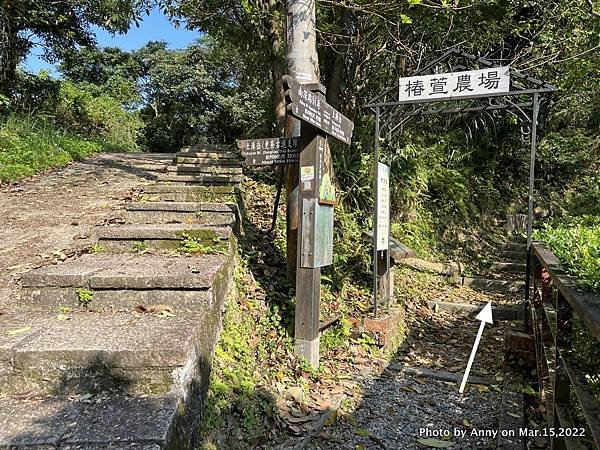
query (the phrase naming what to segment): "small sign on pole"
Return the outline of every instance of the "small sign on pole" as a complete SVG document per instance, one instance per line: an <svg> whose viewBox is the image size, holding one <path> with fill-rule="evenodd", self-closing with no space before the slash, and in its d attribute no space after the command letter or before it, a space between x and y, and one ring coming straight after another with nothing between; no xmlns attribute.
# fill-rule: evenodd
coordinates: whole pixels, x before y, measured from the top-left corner
<svg viewBox="0 0 600 450"><path fill-rule="evenodd" d="M389 189L390 171L390 167L382 163L378 163L377 194L377 219L376 240L377 250L379 251L388 250L389 244L390 220L390 194Z"/></svg>
<svg viewBox="0 0 600 450"><path fill-rule="evenodd" d="M241 140L237 141L237 145L245 159L245 164L254 166L263 165L282 165L295 163L299 162L300 144L299 138L267 138L263 139Z"/></svg>
<svg viewBox="0 0 600 450"><path fill-rule="evenodd" d="M405 103L434 101L486 96L510 92L510 69L507 65L503 67L492 67L485 69L418 76L400 78L398 86L398 101Z"/></svg>

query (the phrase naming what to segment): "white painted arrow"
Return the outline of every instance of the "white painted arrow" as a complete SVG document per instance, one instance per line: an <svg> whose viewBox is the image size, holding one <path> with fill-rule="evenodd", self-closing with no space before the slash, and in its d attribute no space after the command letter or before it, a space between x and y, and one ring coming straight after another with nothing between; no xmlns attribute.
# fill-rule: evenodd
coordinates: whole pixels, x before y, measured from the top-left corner
<svg viewBox="0 0 600 450"><path fill-rule="evenodd" d="M463 393L474 359L482 334L486 323L493 323L492 307L491 302L488 302L475 318L481 322L470 356L459 390L459 393Z"/></svg>

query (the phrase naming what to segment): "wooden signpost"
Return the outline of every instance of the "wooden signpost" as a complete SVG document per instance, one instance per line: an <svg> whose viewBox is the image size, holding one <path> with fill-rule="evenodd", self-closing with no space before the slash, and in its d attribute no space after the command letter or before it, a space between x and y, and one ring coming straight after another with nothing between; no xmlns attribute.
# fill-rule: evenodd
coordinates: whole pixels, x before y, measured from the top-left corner
<svg viewBox="0 0 600 450"><path fill-rule="evenodd" d="M295 117L313 126L321 131L325 134L335 138L346 144L350 145L354 126L353 122L344 116L325 101L322 95L318 95L305 87L296 82L291 76L287 75L283 77L285 93L287 105L287 110Z"/></svg>
<svg viewBox="0 0 600 450"><path fill-rule="evenodd" d="M299 159L299 186L298 204L300 219L298 230L298 243L296 287L295 336L297 354L305 359L314 367L318 367L319 363L320 276L320 268L331 264L333 252L333 225L335 197L331 156L327 136L331 136L347 144L351 142L354 124L325 101L325 89L320 85L301 85L289 75L283 79L288 112L301 121L301 149Z"/></svg>
<svg viewBox="0 0 600 450"><path fill-rule="evenodd" d="M325 101L325 88L319 84L300 85L293 77L285 75L283 81L288 112L301 122L300 137L241 140L236 143L249 166L299 164L298 208L299 212L296 284L295 338L296 342L296 353L304 358L314 367L319 366L320 273L320 268L333 264L333 230L335 195L331 154L328 141L329 135L346 144L351 143L354 124Z"/></svg>

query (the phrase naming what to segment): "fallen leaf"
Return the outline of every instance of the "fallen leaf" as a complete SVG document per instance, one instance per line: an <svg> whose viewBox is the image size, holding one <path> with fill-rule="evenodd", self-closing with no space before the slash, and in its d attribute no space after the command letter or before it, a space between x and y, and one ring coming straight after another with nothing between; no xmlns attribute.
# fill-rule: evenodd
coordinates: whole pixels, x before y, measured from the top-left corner
<svg viewBox="0 0 600 450"><path fill-rule="evenodd" d="M64 314L59 314L56 316L56 320L66 321L71 319L71 317Z"/></svg>
<svg viewBox="0 0 600 450"><path fill-rule="evenodd" d="M304 393L302 388L297 386L292 387L288 388L288 395L292 398L298 403L300 403L302 399Z"/></svg>
<svg viewBox="0 0 600 450"><path fill-rule="evenodd" d="M354 428L354 433L362 437L368 437L372 434L371 433L369 430L361 428L356 428L355 430Z"/></svg>
<svg viewBox="0 0 600 450"><path fill-rule="evenodd" d="M9 335L16 335L29 332L33 328L29 327L22 327L24 328L15 329L6 331L6 334Z"/></svg>
<svg viewBox="0 0 600 450"><path fill-rule="evenodd" d="M450 448L454 446L454 443L449 441L444 441L432 438L425 438L423 439L418 439L417 442L423 445L434 448Z"/></svg>

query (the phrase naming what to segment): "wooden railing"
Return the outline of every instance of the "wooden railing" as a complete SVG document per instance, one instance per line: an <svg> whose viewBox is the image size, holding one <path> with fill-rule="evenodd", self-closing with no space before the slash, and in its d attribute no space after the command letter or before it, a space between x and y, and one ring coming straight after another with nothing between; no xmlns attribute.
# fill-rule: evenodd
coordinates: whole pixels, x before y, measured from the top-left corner
<svg viewBox="0 0 600 450"><path fill-rule="evenodd" d="M566 274L560 267L559 260L547 247L539 243L533 243L531 248L533 291L529 320L535 336L536 359L542 397L546 402L548 428L546 432L552 443L552 449L600 449L600 403L593 393L585 373L578 361L578 355L573 346L573 322L576 318L583 324L595 345L600 345L600 296L584 290L578 286L576 279Z"/></svg>

